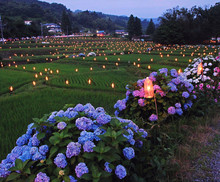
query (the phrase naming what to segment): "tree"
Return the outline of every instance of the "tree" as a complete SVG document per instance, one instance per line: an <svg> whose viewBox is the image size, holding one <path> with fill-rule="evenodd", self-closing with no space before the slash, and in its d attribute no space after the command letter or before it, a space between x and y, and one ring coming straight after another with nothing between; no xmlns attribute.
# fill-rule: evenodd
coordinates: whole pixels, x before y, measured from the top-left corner
<svg viewBox="0 0 220 182"><path fill-rule="evenodd" d="M151 18L150 21L146 30L146 34L148 35L152 35L154 33L155 29L155 25L153 21L152 20Z"/></svg>
<svg viewBox="0 0 220 182"><path fill-rule="evenodd" d="M62 16L61 27L62 31L66 34L69 34L72 30L72 28L70 22L69 17L65 10L64 9Z"/></svg>
<svg viewBox="0 0 220 182"><path fill-rule="evenodd" d="M135 17L134 24L134 35L138 36L142 35L142 29L141 20L137 17Z"/></svg>
<svg viewBox="0 0 220 182"><path fill-rule="evenodd" d="M130 15L127 25L127 30L129 35L128 36L130 40L133 36L134 34L134 16L132 15Z"/></svg>

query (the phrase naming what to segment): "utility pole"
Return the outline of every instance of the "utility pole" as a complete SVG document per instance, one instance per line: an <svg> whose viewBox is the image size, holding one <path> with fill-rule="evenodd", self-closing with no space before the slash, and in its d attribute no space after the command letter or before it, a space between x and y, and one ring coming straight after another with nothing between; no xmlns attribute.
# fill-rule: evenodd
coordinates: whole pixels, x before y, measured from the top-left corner
<svg viewBox="0 0 220 182"><path fill-rule="evenodd" d="M0 26L1 30L2 44L4 45L3 31L3 26L1 16L0 14Z"/></svg>

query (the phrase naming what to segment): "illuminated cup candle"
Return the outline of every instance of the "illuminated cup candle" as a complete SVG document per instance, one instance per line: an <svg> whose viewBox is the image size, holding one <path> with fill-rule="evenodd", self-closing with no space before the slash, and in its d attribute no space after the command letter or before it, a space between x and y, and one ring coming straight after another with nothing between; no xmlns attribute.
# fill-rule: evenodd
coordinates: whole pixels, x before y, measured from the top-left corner
<svg viewBox="0 0 220 182"><path fill-rule="evenodd" d="M115 84L113 83L111 83L111 87L114 89L115 88Z"/></svg>
<svg viewBox="0 0 220 182"><path fill-rule="evenodd" d="M54 71L50 70L50 74L53 74L53 72Z"/></svg>
<svg viewBox="0 0 220 182"><path fill-rule="evenodd" d="M56 73L59 74L59 70L56 70Z"/></svg>
<svg viewBox="0 0 220 182"><path fill-rule="evenodd" d="M38 74L35 74L35 78L38 78Z"/></svg>
<svg viewBox="0 0 220 182"><path fill-rule="evenodd" d="M148 65L148 69L151 69L151 67L152 66Z"/></svg>
<svg viewBox="0 0 220 182"><path fill-rule="evenodd" d="M147 77L145 80L144 85L144 90L145 94L144 97L147 98L153 98L154 96L154 90L152 81Z"/></svg>
<svg viewBox="0 0 220 182"><path fill-rule="evenodd" d="M78 69L75 69L76 72L78 72Z"/></svg>
<svg viewBox="0 0 220 182"><path fill-rule="evenodd" d="M178 72L179 76L182 72L182 69L179 69Z"/></svg>
<svg viewBox="0 0 220 182"><path fill-rule="evenodd" d="M50 79L46 76L45 79L47 81Z"/></svg>
<svg viewBox="0 0 220 182"><path fill-rule="evenodd" d="M68 85L69 83L68 79L67 81L66 79L65 84Z"/></svg>
<svg viewBox="0 0 220 182"><path fill-rule="evenodd" d="M11 85L9 88L10 92L13 92L13 87Z"/></svg>
<svg viewBox="0 0 220 182"><path fill-rule="evenodd" d="M36 84L36 82L34 81L32 83L34 87Z"/></svg>
<svg viewBox="0 0 220 182"><path fill-rule="evenodd" d="M36 70L35 66L34 68L33 66L33 70Z"/></svg>
<svg viewBox="0 0 220 182"><path fill-rule="evenodd" d="M24 67L23 65L23 69L26 69L25 65Z"/></svg>
<svg viewBox="0 0 220 182"><path fill-rule="evenodd" d="M38 73L41 75L39 76L42 76L42 72Z"/></svg>
<svg viewBox="0 0 220 182"><path fill-rule="evenodd" d="M90 67L90 71L94 70L92 69L94 68Z"/></svg>
<svg viewBox="0 0 220 182"><path fill-rule="evenodd" d="M47 72L47 68L45 68L44 71Z"/></svg>
<svg viewBox="0 0 220 182"><path fill-rule="evenodd" d="M89 79L88 82L89 86L91 83L91 79Z"/></svg>
<svg viewBox="0 0 220 182"><path fill-rule="evenodd" d="M203 70L203 66L202 62L198 65L197 74L198 75L202 74Z"/></svg>

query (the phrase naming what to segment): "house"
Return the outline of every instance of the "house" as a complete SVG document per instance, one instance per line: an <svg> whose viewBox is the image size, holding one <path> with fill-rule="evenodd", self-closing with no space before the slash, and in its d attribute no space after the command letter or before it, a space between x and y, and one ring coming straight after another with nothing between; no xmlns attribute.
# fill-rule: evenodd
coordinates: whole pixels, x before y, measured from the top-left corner
<svg viewBox="0 0 220 182"><path fill-rule="evenodd" d="M99 31L97 30L96 34L97 32L97 36L101 36L100 37L107 35L106 34L104 30Z"/></svg>
<svg viewBox="0 0 220 182"><path fill-rule="evenodd" d="M53 33L55 33L62 32L61 27L61 26L54 23L46 23L48 24L43 24L43 26L45 26L48 30L48 32Z"/></svg>
<svg viewBox="0 0 220 182"><path fill-rule="evenodd" d="M23 24L27 25L31 25L32 21L27 20L23 22L25 23Z"/></svg>
<svg viewBox="0 0 220 182"><path fill-rule="evenodd" d="M129 35L127 34L129 33L124 30L115 30L115 34L118 35L124 36Z"/></svg>

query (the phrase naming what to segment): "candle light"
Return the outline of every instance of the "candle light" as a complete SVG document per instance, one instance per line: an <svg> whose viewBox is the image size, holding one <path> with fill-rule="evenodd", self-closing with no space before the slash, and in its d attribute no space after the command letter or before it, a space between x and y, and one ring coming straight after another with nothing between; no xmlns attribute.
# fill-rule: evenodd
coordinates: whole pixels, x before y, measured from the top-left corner
<svg viewBox="0 0 220 182"><path fill-rule="evenodd" d="M89 86L91 83L91 79L89 79L88 82Z"/></svg>
<svg viewBox="0 0 220 182"><path fill-rule="evenodd" d="M13 92L13 87L11 85L9 88L10 92Z"/></svg>
<svg viewBox="0 0 220 182"><path fill-rule="evenodd" d="M65 82L67 86L69 83L69 81L67 80Z"/></svg>
<svg viewBox="0 0 220 182"><path fill-rule="evenodd" d="M46 76L45 79L47 81L50 79Z"/></svg>
<svg viewBox="0 0 220 182"><path fill-rule="evenodd" d="M147 77L145 80L144 85L144 90L145 94L144 97L147 98L153 98L154 97L154 93L153 84L151 80Z"/></svg>
<svg viewBox="0 0 220 182"><path fill-rule="evenodd" d="M115 84L113 83L111 83L111 87L114 89L115 88Z"/></svg>
<svg viewBox="0 0 220 182"><path fill-rule="evenodd" d="M178 72L179 76L182 72L182 69L179 69Z"/></svg>
<svg viewBox="0 0 220 182"><path fill-rule="evenodd" d="M36 82L34 81L32 83L34 87L36 84Z"/></svg>
<svg viewBox="0 0 220 182"><path fill-rule="evenodd" d="M199 75L203 73L203 66L202 62L198 65L197 74L198 75Z"/></svg>

